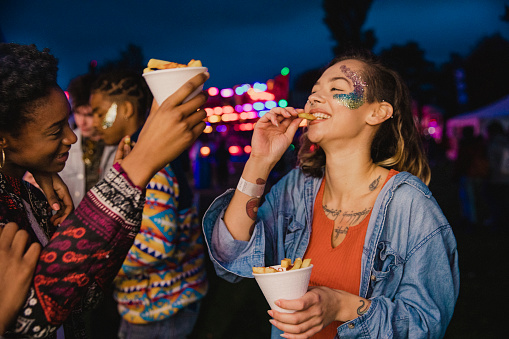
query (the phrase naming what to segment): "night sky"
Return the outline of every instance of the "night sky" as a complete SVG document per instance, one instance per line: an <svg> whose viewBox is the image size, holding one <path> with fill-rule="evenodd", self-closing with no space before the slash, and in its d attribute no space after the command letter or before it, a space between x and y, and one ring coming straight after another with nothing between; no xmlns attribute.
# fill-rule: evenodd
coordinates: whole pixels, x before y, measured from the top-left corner
<svg viewBox="0 0 509 339"><path fill-rule="evenodd" d="M5 42L34 43L40 48L48 47L59 60L59 83L64 89L72 77L86 72L90 61L95 60L99 63L117 58L129 43L140 46L146 59L155 58L185 63L192 59L201 59L212 75L205 87L216 86L221 88L273 78L284 66L289 67L293 77L309 69L322 66L331 59L334 42L323 20L322 0L263 0L250 2L227 0L216 1L196 0L186 1L140 0L78 0L70 1L0 0L0 26ZM439 63L446 62L453 51L465 55L484 36L500 33L509 40L509 24L500 20L507 0L374 0L363 29L373 28L378 39L375 51L415 40L426 53L426 59Z"/></svg>

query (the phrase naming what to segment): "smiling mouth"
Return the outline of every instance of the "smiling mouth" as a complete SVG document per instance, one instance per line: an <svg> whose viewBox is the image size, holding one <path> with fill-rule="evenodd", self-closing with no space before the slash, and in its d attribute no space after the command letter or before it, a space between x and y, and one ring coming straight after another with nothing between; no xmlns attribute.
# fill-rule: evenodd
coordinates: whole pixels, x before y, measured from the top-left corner
<svg viewBox="0 0 509 339"><path fill-rule="evenodd" d="M69 154L69 150L68 150L65 152L61 153L57 155L57 159L59 159L63 158Z"/></svg>
<svg viewBox="0 0 509 339"><path fill-rule="evenodd" d="M316 119L317 120L323 120L330 119L331 117L330 115L322 113L313 113L313 115Z"/></svg>

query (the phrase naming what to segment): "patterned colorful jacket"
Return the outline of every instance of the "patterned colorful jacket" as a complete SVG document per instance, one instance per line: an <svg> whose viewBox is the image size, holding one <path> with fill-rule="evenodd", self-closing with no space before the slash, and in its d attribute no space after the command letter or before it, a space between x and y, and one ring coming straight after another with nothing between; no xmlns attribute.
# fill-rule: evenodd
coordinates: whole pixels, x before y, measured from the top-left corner
<svg viewBox="0 0 509 339"><path fill-rule="evenodd" d="M36 337L40 338L54 336L56 331L81 305L86 298L93 298L95 294L94 289L107 287L113 280L127 254L139 229L144 201L144 191L132 183L120 165L116 164L98 184L90 190L75 211L57 229L43 230L51 235L51 240L43 247L26 303L19 313L15 326L6 333L4 337ZM24 205L20 198L28 199L37 220L45 220L41 226L48 226L49 206L37 196L35 189L18 180L0 174L0 227L11 221L17 222L20 227L30 232L32 241L37 241L37 236L31 228ZM66 337L76 338L85 337L85 332L66 333Z"/></svg>
<svg viewBox="0 0 509 339"><path fill-rule="evenodd" d="M144 324L168 318L183 308L203 298L208 288L204 263L205 254L200 223L198 219L197 210L193 203L191 190L178 159L157 173L148 184L141 228L115 281L114 296L118 303L119 312L127 322Z"/></svg>

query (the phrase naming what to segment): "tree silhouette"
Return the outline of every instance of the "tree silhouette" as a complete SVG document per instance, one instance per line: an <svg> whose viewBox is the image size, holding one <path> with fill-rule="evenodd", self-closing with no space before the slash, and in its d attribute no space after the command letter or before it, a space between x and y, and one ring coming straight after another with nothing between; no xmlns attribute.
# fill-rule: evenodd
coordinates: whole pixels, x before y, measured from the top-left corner
<svg viewBox="0 0 509 339"><path fill-rule="evenodd" d="M376 38L373 30L361 31L364 24L370 7L373 1L371 0L344 0L340 1L334 0L324 0L323 5L326 14L324 20L337 44L333 49L335 55L339 54L344 51L353 48L364 48L372 50L376 43Z"/></svg>
<svg viewBox="0 0 509 339"><path fill-rule="evenodd" d="M509 94L509 84L507 80L509 77L509 69L508 65L509 57L509 41L505 39L499 33L483 38L464 61L466 76L467 93L469 98L469 109L475 109L493 102Z"/></svg>
<svg viewBox="0 0 509 339"><path fill-rule="evenodd" d="M121 51L118 59L109 60L104 63L105 64L98 68L101 72L105 72L117 69L130 70L141 74L145 68L145 64L143 55L141 47L133 44L128 44L126 49Z"/></svg>
<svg viewBox="0 0 509 339"><path fill-rule="evenodd" d="M382 50L378 55L384 63L399 73L406 82L414 99L421 103L429 103L434 101L434 97L436 76L436 68L434 63L426 60L425 53L416 42L409 42L404 45L394 45L387 49Z"/></svg>

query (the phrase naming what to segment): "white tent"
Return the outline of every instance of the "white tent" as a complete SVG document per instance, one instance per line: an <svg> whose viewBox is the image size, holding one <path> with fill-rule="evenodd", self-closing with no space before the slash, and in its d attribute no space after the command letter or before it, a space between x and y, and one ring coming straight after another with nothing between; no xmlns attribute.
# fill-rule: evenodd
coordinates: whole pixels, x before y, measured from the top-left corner
<svg viewBox="0 0 509 339"><path fill-rule="evenodd" d="M509 127L509 95L496 102L474 111L455 116L447 121L447 135L449 139L451 148L449 154L451 158L455 158L458 140L461 136L462 129L467 126L472 126L476 135L480 134L486 136L486 129L490 122L497 120L502 123L506 131Z"/></svg>

